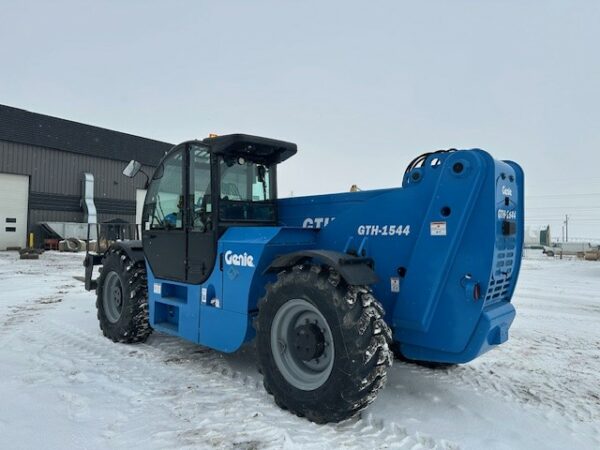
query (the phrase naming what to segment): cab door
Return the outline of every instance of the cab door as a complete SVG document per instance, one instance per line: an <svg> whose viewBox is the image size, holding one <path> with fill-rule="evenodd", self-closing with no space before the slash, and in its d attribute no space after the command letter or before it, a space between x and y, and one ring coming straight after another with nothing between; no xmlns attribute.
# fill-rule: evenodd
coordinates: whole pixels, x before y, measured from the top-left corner
<svg viewBox="0 0 600 450"><path fill-rule="evenodd" d="M142 237L144 253L155 277L162 279L177 281L186 281L186 219L184 182L186 165L185 144L180 147L173 149L156 170L146 196L143 214Z"/></svg>

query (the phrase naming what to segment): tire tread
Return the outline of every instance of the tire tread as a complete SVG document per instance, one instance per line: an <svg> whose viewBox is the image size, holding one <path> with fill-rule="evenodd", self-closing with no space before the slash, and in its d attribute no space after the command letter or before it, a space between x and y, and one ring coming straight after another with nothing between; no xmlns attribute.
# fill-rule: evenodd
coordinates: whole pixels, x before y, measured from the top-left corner
<svg viewBox="0 0 600 450"><path fill-rule="evenodd" d="M110 248L103 259L103 268L116 266L115 269L119 270L122 281L126 283L129 294L129 304L132 309L132 313L127 323L120 327L116 327L108 321L104 314L102 304L102 295L105 278L110 271L102 269L98 280L96 305L99 324L104 336L115 342L126 343L135 343L144 342L152 332L149 322L147 283L146 269L144 261L131 261L127 254L117 249Z"/></svg>
<svg viewBox="0 0 600 450"><path fill-rule="evenodd" d="M368 406L384 386L387 378L387 368L392 364L391 341L391 331L383 319L383 308L374 297L369 287L349 285L341 278L338 272L328 267L311 264L301 264L277 273L277 280L266 288L265 294L258 302L259 312L255 325L258 336L258 349L266 349L266 345L261 345L270 334L268 312L272 303L279 300L281 290L290 285L301 286L305 285L314 286L323 293L322 297L334 302L339 324L329 323L331 327L338 326L343 338L343 345L346 356L345 361L347 370L342 375L338 371L335 383L339 385L338 389L327 390L327 398L321 398L317 401L300 401L289 393L290 389L280 385L267 351L258 352L259 370L263 373L265 389L281 408L317 423L339 422L352 416Z"/></svg>

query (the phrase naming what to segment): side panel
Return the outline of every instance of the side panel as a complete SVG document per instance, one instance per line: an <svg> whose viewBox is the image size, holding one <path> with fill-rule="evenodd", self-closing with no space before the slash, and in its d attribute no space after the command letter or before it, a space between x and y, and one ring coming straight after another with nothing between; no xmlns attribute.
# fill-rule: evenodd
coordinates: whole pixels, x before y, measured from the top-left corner
<svg viewBox="0 0 600 450"><path fill-rule="evenodd" d="M147 272L150 325L156 330L171 335L180 337L193 342L199 343L200 304L202 289L200 285L194 285L156 278L148 262L146 266ZM215 290L214 295L220 295L220 282L212 284Z"/></svg>
<svg viewBox="0 0 600 450"><path fill-rule="evenodd" d="M477 276L481 286L481 299L475 303L483 303L483 309L475 328L463 350L448 354L443 347L426 344L421 344L427 340L421 336L421 341L414 341L402 345L403 351L409 358L460 363L469 361L492 348L505 342L508 338L508 332L517 312L510 302L516 286L522 256L524 225L524 182L523 171L517 164L510 162L494 161L491 172L493 176L486 183L486 195L482 195L481 204L476 207L477 214L469 225L479 227L484 223L486 232L491 234L479 240L465 238L453 269L461 268L461 255L477 254L478 241L485 242L486 247L486 255L491 261L490 265L482 265L481 270L488 270L487 274ZM439 338L437 329L448 325L446 321L432 323L432 339ZM508 233L504 228L506 223L512 224ZM490 212L489 205L494 205ZM487 248L491 241L491 249Z"/></svg>
<svg viewBox="0 0 600 450"><path fill-rule="evenodd" d="M386 320L393 328L394 338L408 357L435 361L464 362L505 341L514 316L514 309L510 303L520 262L523 230L522 187L522 172L516 164L494 160L487 152L476 150L434 154L422 166L404 177L403 187L397 189L289 199L281 201L282 222L310 226L317 220L325 226L325 218L329 217L328 224L318 233L317 248L347 252L373 258L376 272L382 281L372 288L386 310ZM504 234L503 226L508 226L509 232Z"/></svg>
<svg viewBox="0 0 600 450"><path fill-rule="evenodd" d="M280 226L287 227L299 227L315 229L320 229L325 227L337 217L349 209L364 203L373 198L398 189L382 189L378 190L351 192L301 197L286 198L278 200L278 221Z"/></svg>
<svg viewBox="0 0 600 450"><path fill-rule="evenodd" d="M232 227L226 231L219 241L218 248L218 263L206 282L196 285L157 279L147 263L148 277L150 324L157 330L225 352L234 352L245 342L253 338L254 334L251 322L259 298L263 295L266 284L274 279L274 274L262 274L276 256L295 251L314 247L316 233L312 230L274 227Z"/></svg>
<svg viewBox="0 0 600 450"><path fill-rule="evenodd" d="M440 346L441 341L445 351L458 352L464 348L481 313L482 302L475 302L466 288L468 282L484 282L489 272L493 247L493 191L491 177L492 159L475 152L449 155L446 165L436 170L441 170L432 197L421 201L427 207L422 226L408 263L408 269L393 317L393 325L401 342L418 342L428 346ZM453 172L452 166L460 162L464 168L460 174ZM486 190L483 183L490 180ZM486 208L489 214L483 214ZM429 175L425 170L424 177Z"/></svg>
<svg viewBox="0 0 600 450"><path fill-rule="evenodd" d="M252 282L255 277L261 278L263 254L268 244L281 229L270 227L259 228L251 227L238 228L232 227L227 230L218 242L218 256L221 266L219 270L222 277L222 295L211 304L210 300L202 305L200 327L200 343L226 352L236 351L246 341L254 336L251 320L249 303L256 302L251 297L251 288Z"/></svg>
<svg viewBox="0 0 600 450"><path fill-rule="evenodd" d="M223 276L224 308L241 313L257 311L257 301L264 295L266 283L275 280L275 275L270 273L264 273L274 259L279 256L300 250L311 249L315 247L317 233L313 230L308 229L269 227L248 227L244 228L230 228L221 239L219 243L220 252L223 256ZM243 260L235 257L245 255L252 256L253 267L244 266Z"/></svg>

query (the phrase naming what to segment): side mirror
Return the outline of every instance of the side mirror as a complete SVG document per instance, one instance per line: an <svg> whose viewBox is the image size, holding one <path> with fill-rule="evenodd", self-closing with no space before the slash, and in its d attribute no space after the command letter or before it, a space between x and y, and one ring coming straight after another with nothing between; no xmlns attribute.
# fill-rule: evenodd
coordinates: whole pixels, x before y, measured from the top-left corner
<svg viewBox="0 0 600 450"><path fill-rule="evenodd" d="M131 160L127 166L125 168L122 173L126 176L130 178L131 178L135 177L140 170L142 166L138 161L132 160Z"/></svg>

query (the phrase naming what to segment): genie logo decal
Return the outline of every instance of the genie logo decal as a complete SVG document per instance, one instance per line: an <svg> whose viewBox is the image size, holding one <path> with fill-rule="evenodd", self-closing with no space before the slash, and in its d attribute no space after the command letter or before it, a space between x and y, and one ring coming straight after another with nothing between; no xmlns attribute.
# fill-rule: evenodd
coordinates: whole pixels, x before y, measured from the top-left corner
<svg viewBox="0 0 600 450"><path fill-rule="evenodd" d="M238 254L234 253L229 249L224 256L225 264L234 266L251 267L255 267L253 259L255 258L252 255L245 252L242 254Z"/></svg>
<svg viewBox="0 0 600 450"><path fill-rule="evenodd" d="M512 196L512 189L509 187L503 185L501 190L502 194L502 195L507 196Z"/></svg>

